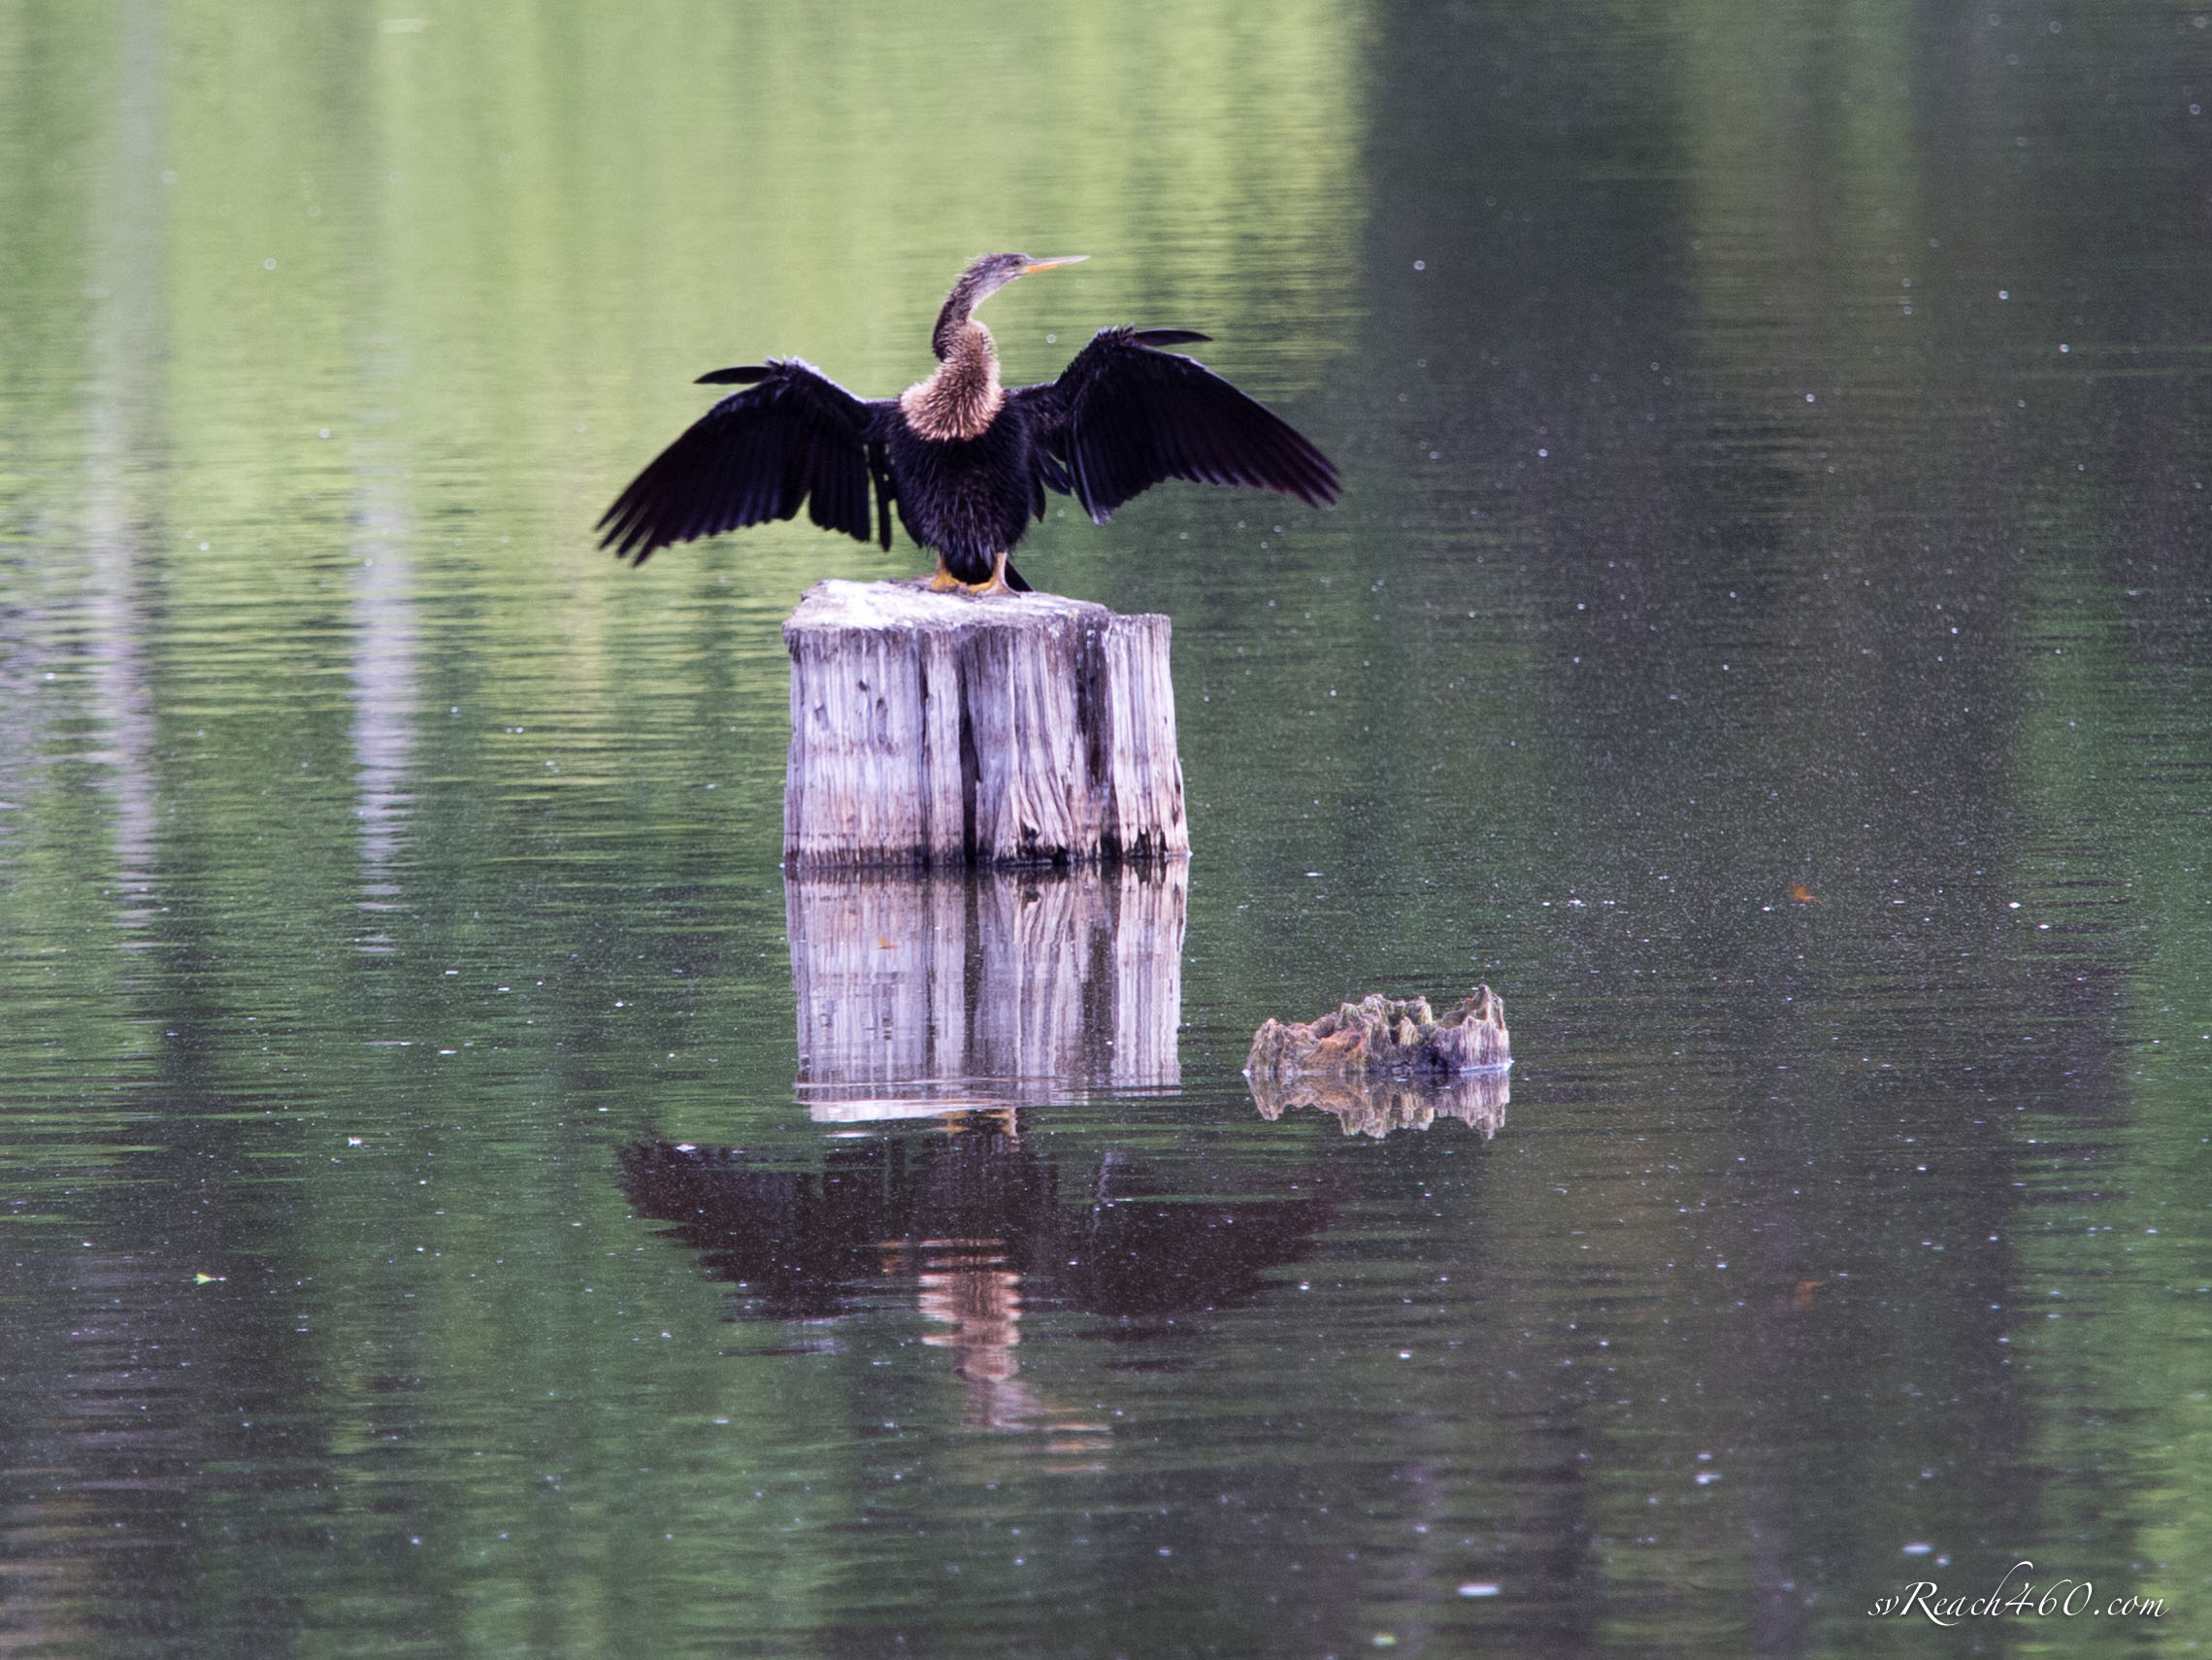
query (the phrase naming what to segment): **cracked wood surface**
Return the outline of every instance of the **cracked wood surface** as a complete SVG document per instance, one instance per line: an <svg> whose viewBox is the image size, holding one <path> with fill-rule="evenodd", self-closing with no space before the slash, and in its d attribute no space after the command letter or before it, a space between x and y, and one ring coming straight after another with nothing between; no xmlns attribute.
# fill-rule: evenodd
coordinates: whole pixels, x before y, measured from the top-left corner
<svg viewBox="0 0 2212 1660"><path fill-rule="evenodd" d="M811 586L782 629L792 665L784 841L786 866L794 871L880 866L918 868L1062 864L1179 857L1189 850L1169 663L1171 624L1163 614L1122 615L1096 604L1038 593L983 598L929 591L925 583L829 581Z"/></svg>

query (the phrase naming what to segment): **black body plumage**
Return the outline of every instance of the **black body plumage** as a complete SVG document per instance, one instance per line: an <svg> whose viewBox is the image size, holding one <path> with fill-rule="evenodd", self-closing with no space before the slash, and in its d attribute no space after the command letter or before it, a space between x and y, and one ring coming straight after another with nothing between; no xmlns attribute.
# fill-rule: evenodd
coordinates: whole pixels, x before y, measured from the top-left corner
<svg viewBox="0 0 2212 1660"><path fill-rule="evenodd" d="M893 405L883 440L894 481L899 516L908 535L920 546L938 550L953 579L973 584L989 581L998 554L1010 551L1033 520L1044 515L1046 487L1039 464L1031 414L1012 403L974 439L931 440L918 435Z"/></svg>
<svg viewBox="0 0 2212 1660"><path fill-rule="evenodd" d="M808 512L814 524L891 548L890 507L916 542L937 551L944 574L970 586L983 585L1046 507L1048 490L1073 494L1096 523L1150 485L1171 479L1274 489L1317 508L1336 501L1340 487L1332 462L1292 427L1195 360L1162 349L1208 338L1189 330L1102 329L1055 381L1001 391L988 334L970 315L974 305L1013 277L1056 263L1005 253L972 263L946 302L932 339L941 366L900 399L861 400L797 358L712 372L700 381L744 387L721 400L643 471L601 517L602 545L640 564L660 547ZM1005 565L1007 587L1028 586Z"/></svg>

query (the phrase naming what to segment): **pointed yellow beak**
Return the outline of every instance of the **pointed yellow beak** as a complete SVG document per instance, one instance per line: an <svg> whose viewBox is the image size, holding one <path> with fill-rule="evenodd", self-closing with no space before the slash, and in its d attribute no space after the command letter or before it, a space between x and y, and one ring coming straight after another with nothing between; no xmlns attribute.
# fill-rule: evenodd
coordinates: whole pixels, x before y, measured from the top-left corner
<svg viewBox="0 0 2212 1660"><path fill-rule="evenodd" d="M1073 264L1088 259L1088 255L1072 255L1031 260L1019 274L1024 276L1045 270Z"/></svg>

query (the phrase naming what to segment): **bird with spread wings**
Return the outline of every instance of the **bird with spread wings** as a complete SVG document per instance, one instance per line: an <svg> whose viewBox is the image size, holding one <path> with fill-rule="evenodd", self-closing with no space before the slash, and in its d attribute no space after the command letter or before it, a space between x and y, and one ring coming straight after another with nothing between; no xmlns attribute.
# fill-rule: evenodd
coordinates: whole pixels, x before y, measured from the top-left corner
<svg viewBox="0 0 2212 1660"><path fill-rule="evenodd" d="M1080 260L1000 253L974 260L952 288L932 333L938 370L895 399L861 399L796 358L709 372L700 383L738 385L643 470L601 517L602 546L639 564L662 547L807 512L814 524L890 548L893 507L912 539L938 555L932 587L979 595L1029 590L1007 557L1054 491L1073 495L1098 524L1134 496L1168 479L1271 489L1318 509L1337 500L1340 484L1333 462L1290 425L1193 358L1165 349L1209 338L1186 329L1102 328L1054 382L1003 388L991 335L972 313L983 299L1018 277Z"/></svg>

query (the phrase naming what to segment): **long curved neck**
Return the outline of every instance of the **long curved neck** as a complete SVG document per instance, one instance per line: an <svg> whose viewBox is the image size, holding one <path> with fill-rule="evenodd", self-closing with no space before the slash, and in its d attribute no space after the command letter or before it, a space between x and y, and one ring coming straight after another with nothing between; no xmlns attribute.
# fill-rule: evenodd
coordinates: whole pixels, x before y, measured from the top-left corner
<svg viewBox="0 0 2212 1660"><path fill-rule="evenodd" d="M933 330L932 347L934 354L941 362L948 359L959 347L963 334L972 326L981 328L973 322L972 315L975 302L971 273L956 284L944 303Z"/></svg>
<svg viewBox="0 0 2212 1660"><path fill-rule="evenodd" d="M965 308L948 330L943 316L932 344L941 363L929 379L904 392L899 403L910 425L923 438L935 440L970 440L987 430L1005 401L992 338L983 324L965 315ZM952 305L948 302L945 317L952 317Z"/></svg>

